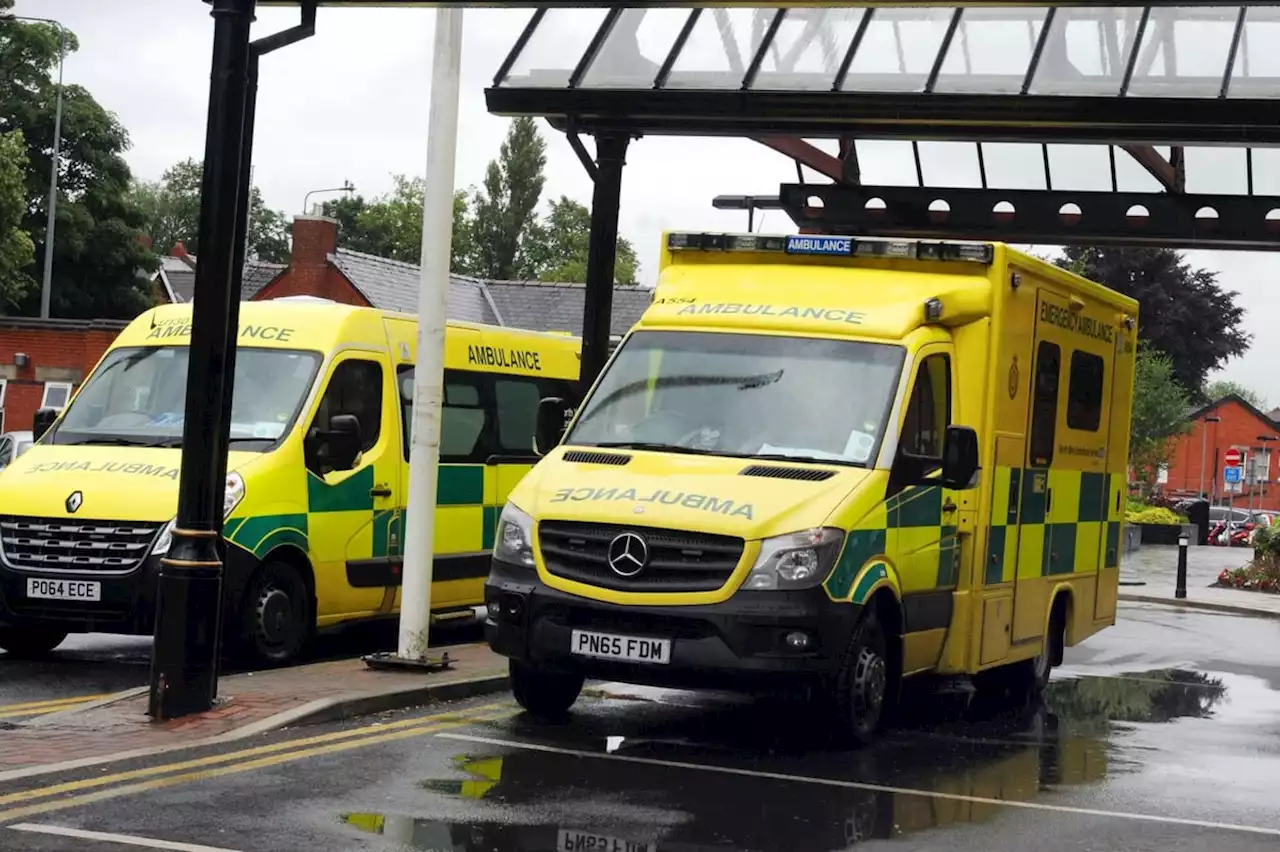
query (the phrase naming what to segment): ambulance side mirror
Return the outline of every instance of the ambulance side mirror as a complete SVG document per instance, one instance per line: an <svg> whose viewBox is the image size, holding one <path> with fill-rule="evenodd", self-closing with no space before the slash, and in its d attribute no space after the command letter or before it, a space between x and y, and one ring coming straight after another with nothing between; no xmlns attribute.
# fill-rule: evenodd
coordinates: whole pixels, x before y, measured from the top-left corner
<svg viewBox="0 0 1280 852"><path fill-rule="evenodd" d="M969 427L952 425L947 427L944 440L942 467L940 479L945 487L955 490L964 490L976 487L975 477L979 469L979 446L976 431Z"/></svg>
<svg viewBox="0 0 1280 852"><path fill-rule="evenodd" d="M33 418L32 432L34 441L39 441L42 436L49 430L56 420L58 415L57 409L46 407L38 410L35 414Z"/></svg>
<svg viewBox="0 0 1280 852"><path fill-rule="evenodd" d="M559 444L573 415L573 409L563 398L545 398L540 400L537 410L534 439L534 450L538 456L544 455Z"/></svg>
<svg viewBox="0 0 1280 852"><path fill-rule="evenodd" d="M328 460L334 470L348 470L352 468L360 454L363 442L361 428L358 418L353 415L334 415L330 420L329 429L325 437L328 451Z"/></svg>

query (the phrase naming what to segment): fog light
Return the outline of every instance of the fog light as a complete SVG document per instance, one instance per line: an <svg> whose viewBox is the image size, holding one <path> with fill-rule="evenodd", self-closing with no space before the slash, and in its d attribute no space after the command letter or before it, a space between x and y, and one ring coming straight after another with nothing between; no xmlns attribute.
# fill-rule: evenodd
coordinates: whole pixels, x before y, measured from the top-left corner
<svg viewBox="0 0 1280 852"><path fill-rule="evenodd" d="M503 597L501 604L502 614L507 621L512 622L518 622L522 619L523 613L523 600L519 595L508 594Z"/></svg>
<svg viewBox="0 0 1280 852"><path fill-rule="evenodd" d="M495 600L486 601L486 615L488 620L496 621L500 615L501 609L500 604Z"/></svg>
<svg viewBox="0 0 1280 852"><path fill-rule="evenodd" d="M808 648L811 640L808 634L798 631L794 631L786 634L784 640L789 648L795 650L804 650Z"/></svg>

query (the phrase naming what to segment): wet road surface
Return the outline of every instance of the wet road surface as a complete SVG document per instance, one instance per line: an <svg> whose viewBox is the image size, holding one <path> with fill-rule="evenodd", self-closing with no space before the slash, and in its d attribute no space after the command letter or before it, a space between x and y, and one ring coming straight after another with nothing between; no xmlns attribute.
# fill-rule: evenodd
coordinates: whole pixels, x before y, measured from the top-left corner
<svg viewBox="0 0 1280 852"><path fill-rule="evenodd" d="M467 850L471 852L565 850L776 850L794 852L840 849L1001 850L1273 850L1280 846L1280 815L1273 796L1280 767L1280 622L1124 604L1121 624L1070 651L1042 706L980 706L957 691L913 695L907 716L869 751L835 751L820 738L803 707L754 705L738 699L601 684L564 725L541 725L519 715L506 696L276 734L230 748L186 753L59 777L0 784L0 849L117 852L159 839L189 850Z"/></svg>
<svg viewBox="0 0 1280 852"><path fill-rule="evenodd" d="M0 651L0 723L30 718L36 715L63 710L104 695L148 685L152 638L101 634L71 635L55 652L37 660L16 660ZM353 657L395 647L397 626L392 620L325 633L319 637L307 661ZM432 644L481 641L483 631L478 627L433 631Z"/></svg>

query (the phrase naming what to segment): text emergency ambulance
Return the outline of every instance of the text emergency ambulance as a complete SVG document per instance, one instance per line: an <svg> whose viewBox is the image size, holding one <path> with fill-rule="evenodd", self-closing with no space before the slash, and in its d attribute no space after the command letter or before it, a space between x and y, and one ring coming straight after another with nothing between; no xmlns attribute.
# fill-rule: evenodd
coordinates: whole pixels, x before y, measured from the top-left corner
<svg viewBox="0 0 1280 852"><path fill-rule="evenodd" d="M1138 305L1135 301L1005 245L809 236L668 234L654 302L615 353L575 415L558 400L545 400L539 412L539 445L549 448L565 436L512 492L502 514L486 594L489 644L511 660L513 692L534 713L557 715L575 702L585 676L683 688L807 691L833 711L839 730L862 742L870 738L905 677L925 673L974 675L980 686L1042 688L1064 649L1115 621Z"/></svg>
<svg viewBox="0 0 1280 852"><path fill-rule="evenodd" d="M304 298L245 303L241 305L225 499L224 644L261 663L283 663L295 657L315 628L397 612L405 531L409 442L417 337L415 316ZM159 560L168 550L176 507L192 309L187 305L158 307L136 318L117 338L52 427L0 476L0 647L13 654L41 653L55 647L70 632L152 633ZM434 620L476 620L498 515L509 491L534 463L533 431L540 398L569 394L579 375L580 342L572 337L450 321L447 330L432 607Z"/></svg>

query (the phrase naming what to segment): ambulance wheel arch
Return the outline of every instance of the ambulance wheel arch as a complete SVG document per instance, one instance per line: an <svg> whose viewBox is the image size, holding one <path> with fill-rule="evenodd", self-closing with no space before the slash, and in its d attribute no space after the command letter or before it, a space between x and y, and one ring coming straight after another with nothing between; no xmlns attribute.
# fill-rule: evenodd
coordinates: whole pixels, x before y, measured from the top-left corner
<svg viewBox="0 0 1280 852"><path fill-rule="evenodd" d="M314 637L317 621L317 607L314 570L307 555L292 545L279 545L261 558L237 546L229 545L227 556L227 610L224 614L224 633L231 641L227 643L234 655L260 665L282 665L292 662Z"/></svg>

